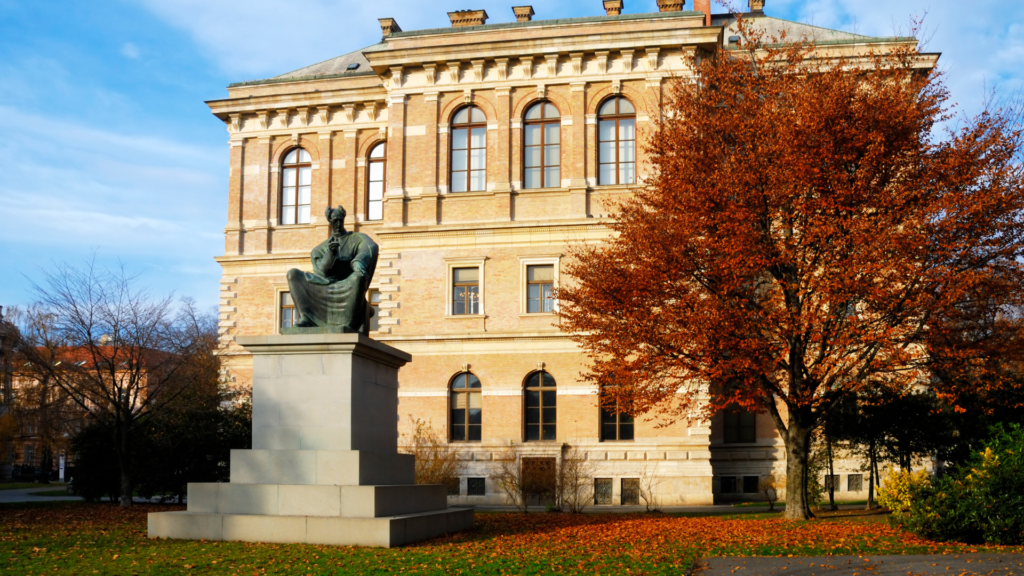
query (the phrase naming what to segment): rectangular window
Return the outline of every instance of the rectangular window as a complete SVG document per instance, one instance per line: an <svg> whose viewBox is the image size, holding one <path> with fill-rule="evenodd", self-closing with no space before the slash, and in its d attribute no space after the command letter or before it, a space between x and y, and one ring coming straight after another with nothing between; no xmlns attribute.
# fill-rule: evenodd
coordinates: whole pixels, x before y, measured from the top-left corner
<svg viewBox="0 0 1024 576"><path fill-rule="evenodd" d="M280 328L290 328L294 325L296 312L294 303L289 292L280 292Z"/></svg>
<svg viewBox="0 0 1024 576"><path fill-rule="evenodd" d="M452 270L453 285L452 290L452 311L453 315L475 315L479 314L480 275L478 266L471 268L456 268Z"/></svg>
<svg viewBox="0 0 1024 576"><path fill-rule="evenodd" d="M632 417L627 414L617 411L610 411L602 407L601 410L601 441L630 440L634 440L634 422Z"/></svg>
<svg viewBox="0 0 1024 576"><path fill-rule="evenodd" d="M595 505L611 505L613 502L613 482L611 478L594 478L594 485Z"/></svg>
<svg viewBox="0 0 1024 576"><path fill-rule="evenodd" d="M847 478L847 491L852 492L859 492L863 490L863 474L850 474Z"/></svg>
<svg viewBox="0 0 1024 576"><path fill-rule="evenodd" d="M732 494L737 493L737 481L736 477L732 476L725 477L721 477L720 482L720 492L723 494Z"/></svg>
<svg viewBox="0 0 1024 576"><path fill-rule="evenodd" d="M749 494L758 493L759 476L743 476L743 493Z"/></svg>
<svg viewBox="0 0 1024 576"><path fill-rule="evenodd" d="M827 475L826 473L824 480L825 491L832 489L835 491L841 491L841 477L838 475Z"/></svg>
<svg viewBox="0 0 1024 576"><path fill-rule="evenodd" d="M529 265L527 269L527 313L553 313L553 299L554 265Z"/></svg>
<svg viewBox="0 0 1024 576"><path fill-rule="evenodd" d="M724 413L724 443L751 443L756 441L756 413L745 411L747 410L726 410Z"/></svg>
<svg viewBox="0 0 1024 576"><path fill-rule="evenodd" d="M467 496L486 496L486 489L485 478L467 478Z"/></svg>
<svg viewBox="0 0 1024 576"><path fill-rule="evenodd" d="M374 289L369 291L368 301L370 310L373 312L369 322L369 331L378 331L380 327L380 310L381 294L379 290Z"/></svg>
<svg viewBox="0 0 1024 576"><path fill-rule="evenodd" d="M621 488L620 499L621 505L639 505L640 482L638 478L623 478L621 481Z"/></svg>

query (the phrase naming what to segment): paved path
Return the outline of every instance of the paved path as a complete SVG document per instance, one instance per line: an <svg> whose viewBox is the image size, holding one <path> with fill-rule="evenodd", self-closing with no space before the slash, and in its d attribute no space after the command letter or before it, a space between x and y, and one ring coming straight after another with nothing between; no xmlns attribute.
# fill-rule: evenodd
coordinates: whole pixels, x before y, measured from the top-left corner
<svg viewBox="0 0 1024 576"><path fill-rule="evenodd" d="M59 496L33 496L30 494L46 491L52 491L57 492L66 490L65 486L55 487L48 487L44 484L36 487L26 489L8 490L0 490L0 504L5 503L40 502L71 501L81 501L82 497L65 495Z"/></svg>
<svg viewBox="0 0 1024 576"><path fill-rule="evenodd" d="M701 561L701 567L694 573L698 576L713 576L724 575L747 576L784 575L788 576L841 575L851 576L905 575L1019 575L1024 576L1024 554L999 554L980 553L976 554L942 555L866 556L838 556L779 558L758 557L736 558L709 558Z"/></svg>

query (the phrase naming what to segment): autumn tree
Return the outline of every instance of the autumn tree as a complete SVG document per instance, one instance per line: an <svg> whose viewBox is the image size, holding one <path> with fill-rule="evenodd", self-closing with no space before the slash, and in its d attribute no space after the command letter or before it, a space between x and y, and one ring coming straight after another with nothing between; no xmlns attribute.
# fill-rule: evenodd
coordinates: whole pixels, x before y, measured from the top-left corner
<svg viewBox="0 0 1024 576"><path fill-rule="evenodd" d="M769 414L786 446L786 518L809 517L806 490L810 436L836 406L869 385L902 394L929 380L936 365L953 373L964 367L983 367L993 354L1018 354L1020 338L1009 311L1021 309L1024 197L1018 112L992 109L974 118L952 122L942 79L915 49L898 46L887 52L844 57L807 43L762 38L745 26L741 48L693 60L693 77L677 80L664 101L664 115L645 144L652 163L651 177L616 207L607 242L576 245L567 271L574 280L559 291L561 321L593 361L587 379L608 388L602 402L631 406L632 413L667 419L704 417L731 405ZM1002 380L973 375L969 387L999 387ZM945 383L965 381L950 377L933 382L939 394L961 392Z"/></svg>
<svg viewBox="0 0 1024 576"><path fill-rule="evenodd" d="M111 271L100 268L92 261L80 266L63 264L43 273L41 281L33 285L36 303L27 309L16 354L26 360L26 377L47 382L63 391L77 407L91 419L106 425L120 472L120 506L131 506L133 490L132 438L152 414L161 410L194 384L218 381L219 365L216 355L216 330L212 318L197 313L190 301L177 302L171 296L155 297L141 285L138 278L122 269Z"/></svg>

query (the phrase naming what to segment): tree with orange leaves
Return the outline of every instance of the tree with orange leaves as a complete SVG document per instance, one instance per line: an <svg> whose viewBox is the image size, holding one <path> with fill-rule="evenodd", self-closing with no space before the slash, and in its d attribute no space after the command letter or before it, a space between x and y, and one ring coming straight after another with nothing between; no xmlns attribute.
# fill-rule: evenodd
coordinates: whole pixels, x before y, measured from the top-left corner
<svg viewBox="0 0 1024 576"><path fill-rule="evenodd" d="M694 78L678 80L665 103L665 114L647 143L655 175L616 208L607 242L577 245L566 271L573 280L558 291L563 323L593 362L586 378L604 388L604 405L663 419L704 418L718 410L738 406L770 414L787 450L786 518L809 518L805 492L810 435L841 401L871 385L903 394L922 384L937 386L940 394L955 395L960 389L943 385L963 378L932 379L933 369L968 373L972 387L998 387L1001 382L983 369L995 355L1017 354L1019 338L1014 312L1020 309L1024 285L1024 199L1018 112L986 112L948 131L941 127L951 121L940 75L920 65L920 55L913 48L856 57L821 57L822 49L806 42L766 41L744 28L744 47L694 62Z"/></svg>

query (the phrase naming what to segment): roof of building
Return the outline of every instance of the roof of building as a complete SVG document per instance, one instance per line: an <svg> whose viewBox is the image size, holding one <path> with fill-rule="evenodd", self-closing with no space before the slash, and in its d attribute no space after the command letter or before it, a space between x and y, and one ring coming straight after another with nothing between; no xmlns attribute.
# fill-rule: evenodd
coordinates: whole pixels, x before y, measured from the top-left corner
<svg viewBox="0 0 1024 576"><path fill-rule="evenodd" d="M268 79L234 83L228 87L234 87L259 84L265 84L329 78L348 77L375 75L368 60L362 54L384 44L379 43L365 48L308 66ZM358 64L357 68L349 70L349 65Z"/></svg>
<svg viewBox="0 0 1024 576"><path fill-rule="evenodd" d="M376 75L364 53L387 49L387 41L382 41L367 47L309 66L268 79L247 81L230 84L228 88L298 81ZM388 38L423 36L450 33L557 25L590 23L608 21L623 21L688 16L700 16L701 12L687 11L677 11L607 16L600 16L498 23L454 28L450 27L394 32ZM784 29L790 39L809 39L822 43L870 42L906 40L902 38L877 38L790 21L765 15L761 13L746 13L744 17L756 20L758 25L763 26L768 35L777 35ZM712 25L729 28L735 24L736 14L714 14L712 18ZM359 64L355 69L348 69L352 64Z"/></svg>

